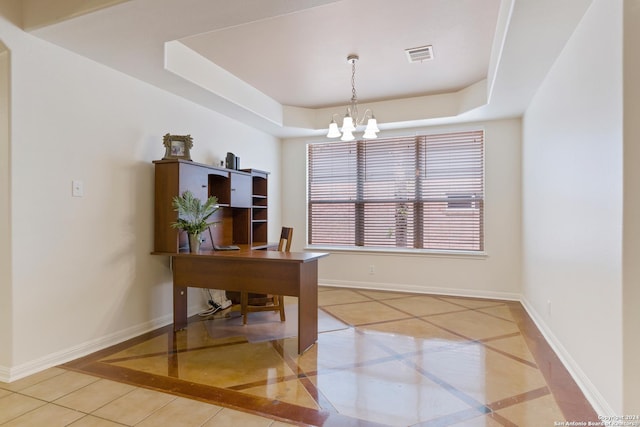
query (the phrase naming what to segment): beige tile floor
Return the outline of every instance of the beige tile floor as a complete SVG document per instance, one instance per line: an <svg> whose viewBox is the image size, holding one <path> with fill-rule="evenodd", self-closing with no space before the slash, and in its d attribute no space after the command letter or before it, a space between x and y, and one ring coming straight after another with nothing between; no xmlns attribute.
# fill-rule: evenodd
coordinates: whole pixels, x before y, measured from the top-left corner
<svg viewBox="0 0 640 427"><path fill-rule="evenodd" d="M193 317L185 330L174 333L169 326L73 362L9 384L0 384L0 426L265 426L306 425L371 427L376 426L552 426L560 420L594 420L595 413L518 302L321 287L319 294L319 336L317 344L302 355L297 355L296 334L297 300L287 299L287 322L280 322L276 313L253 313L245 327L237 314L222 313L210 318Z"/></svg>
<svg viewBox="0 0 640 427"><path fill-rule="evenodd" d="M0 425L10 427L54 427L58 426L89 427L131 426L150 427L164 426L179 427L199 426L203 427L218 426L280 427L295 425L276 421L272 419L204 402L177 396L167 393L134 386L56 367L8 384L0 382Z"/></svg>

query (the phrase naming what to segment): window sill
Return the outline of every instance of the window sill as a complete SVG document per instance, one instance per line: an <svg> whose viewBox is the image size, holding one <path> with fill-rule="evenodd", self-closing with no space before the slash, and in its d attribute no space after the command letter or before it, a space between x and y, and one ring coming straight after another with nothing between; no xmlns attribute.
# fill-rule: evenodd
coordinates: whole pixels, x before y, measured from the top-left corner
<svg viewBox="0 0 640 427"><path fill-rule="evenodd" d="M308 245L304 247L306 251L318 251L334 253L347 253L356 254L379 255L387 255L416 256L421 257L428 256L458 258L483 259L488 257L488 253L484 251L464 251L442 250L416 249L387 248L355 247L340 247L324 245Z"/></svg>

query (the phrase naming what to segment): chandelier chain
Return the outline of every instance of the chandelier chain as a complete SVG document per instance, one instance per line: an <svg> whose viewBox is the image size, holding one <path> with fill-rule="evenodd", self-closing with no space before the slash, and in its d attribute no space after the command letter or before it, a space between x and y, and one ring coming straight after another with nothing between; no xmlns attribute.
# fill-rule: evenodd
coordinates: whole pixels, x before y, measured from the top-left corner
<svg viewBox="0 0 640 427"><path fill-rule="evenodd" d="M357 97L355 85L355 61L353 61L352 64L352 77L351 81L352 85L352 102L356 102L357 101Z"/></svg>

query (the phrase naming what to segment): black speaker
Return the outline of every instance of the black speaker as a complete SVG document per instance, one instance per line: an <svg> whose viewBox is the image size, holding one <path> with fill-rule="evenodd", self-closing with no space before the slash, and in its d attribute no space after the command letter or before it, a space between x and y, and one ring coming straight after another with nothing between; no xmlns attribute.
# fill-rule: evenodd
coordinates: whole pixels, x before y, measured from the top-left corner
<svg viewBox="0 0 640 427"><path fill-rule="evenodd" d="M236 161L236 157L233 153L229 152L227 152L225 163L225 167L228 169L236 169L237 162Z"/></svg>

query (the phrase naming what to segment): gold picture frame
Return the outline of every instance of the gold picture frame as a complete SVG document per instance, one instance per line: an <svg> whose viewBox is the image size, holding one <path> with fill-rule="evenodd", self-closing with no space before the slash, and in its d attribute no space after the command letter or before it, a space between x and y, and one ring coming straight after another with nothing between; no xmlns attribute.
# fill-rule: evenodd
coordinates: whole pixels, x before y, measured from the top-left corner
<svg viewBox="0 0 640 427"><path fill-rule="evenodd" d="M182 159L191 161L190 150L193 146L193 141L191 135L172 135L168 133L163 136L163 144L165 148L165 154L162 160L169 159Z"/></svg>

